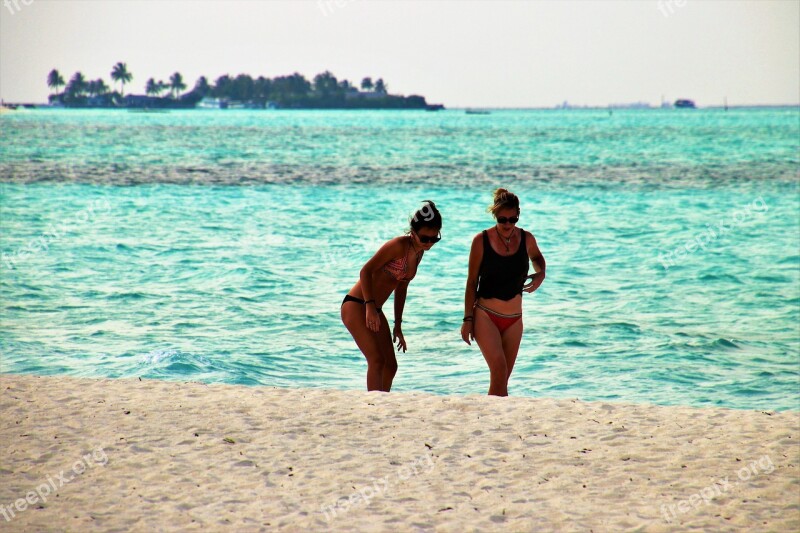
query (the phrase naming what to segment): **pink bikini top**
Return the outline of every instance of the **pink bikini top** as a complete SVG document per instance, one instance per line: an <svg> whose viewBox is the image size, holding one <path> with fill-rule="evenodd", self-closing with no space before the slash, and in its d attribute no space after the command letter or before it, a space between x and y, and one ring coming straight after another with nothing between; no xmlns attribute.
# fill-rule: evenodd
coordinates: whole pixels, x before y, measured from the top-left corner
<svg viewBox="0 0 800 533"><path fill-rule="evenodd" d="M398 281L410 282L414 276L410 278L406 278L403 276L407 273L408 265L407 259L408 253L408 249L410 246L410 240L404 254L401 258L391 260L384 265L383 271L390 275ZM420 254L417 259L417 266L420 262L422 257Z"/></svg>

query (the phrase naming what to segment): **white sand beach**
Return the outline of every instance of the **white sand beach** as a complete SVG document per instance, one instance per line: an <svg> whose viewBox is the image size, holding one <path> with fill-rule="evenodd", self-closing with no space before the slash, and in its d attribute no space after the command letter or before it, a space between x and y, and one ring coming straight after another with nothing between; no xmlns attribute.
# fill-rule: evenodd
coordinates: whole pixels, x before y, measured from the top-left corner
<svg viewBox="0 0 800 533"><path fill-rule="evenodd" d="M0 379L0 448L0 531L592 531L800 531L800 414L525 398L453 397L419 394L250 387L147 380L104 380L1 374Z"/></svg>

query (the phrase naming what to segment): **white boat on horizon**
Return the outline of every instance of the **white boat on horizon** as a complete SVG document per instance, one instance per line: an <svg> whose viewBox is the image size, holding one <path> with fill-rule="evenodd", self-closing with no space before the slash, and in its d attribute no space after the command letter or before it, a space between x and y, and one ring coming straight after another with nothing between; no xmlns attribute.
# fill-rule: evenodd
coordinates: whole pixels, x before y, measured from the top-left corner
<svg viewBox="0 0 800 533"><path fill-rule="evenodd" d="M223 99L206 97L196 104L196 108L203 109L222 109L226 103Z"/></svg>

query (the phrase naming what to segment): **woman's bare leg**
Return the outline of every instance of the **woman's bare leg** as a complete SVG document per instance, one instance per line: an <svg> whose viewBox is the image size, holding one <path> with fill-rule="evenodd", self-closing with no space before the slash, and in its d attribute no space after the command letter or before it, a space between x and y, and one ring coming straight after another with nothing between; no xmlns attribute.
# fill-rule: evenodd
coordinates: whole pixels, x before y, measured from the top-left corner
<svg viewBox="0 0 800 533"><path fill-rule="evenodd" d="M520 346L523 330L523 319L521 318L505 330L502 334L502 345L505 356L507 367L506 388L516 360Z"/></svg>
<svg viewBox="0 0 800 533"><path fill-rule="evenodd" d="M509 372L501 336L497 328L488 316L486 312L476 307L473 315L474 323L474 337L480 348L490 370L490 382L488 395L507 396L507 384Z"/></svg>
<svg viewBox="0 0 800 533"><path fill-rule="evenodd" d="M382 386L381 391L389 392L391 388L393 380L396 374L398 367L388 321L384 314L380 313L381 325L378 335L378 342L383 358Z"/></svg>
<svg viewBox="0 0 800 533"><path fill-rule="evenodd" d="M341 314L342 320L368 362L367 379L367 390L383 390L383 377L385 364L383 351L380 345L378 335L366 327L366 313L363 304L355 302L345 302L341 308ZM382 323L381 329L385 328Z"/></svg>

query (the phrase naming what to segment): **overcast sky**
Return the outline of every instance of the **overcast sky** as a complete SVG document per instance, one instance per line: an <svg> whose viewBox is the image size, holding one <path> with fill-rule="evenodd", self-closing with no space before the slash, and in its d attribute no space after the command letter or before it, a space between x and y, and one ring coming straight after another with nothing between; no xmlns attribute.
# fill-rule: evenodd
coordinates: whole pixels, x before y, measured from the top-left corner
<svg viewBox="0 0 800 533"><path fill-rule="evenodd" d="M142 93L147 78L165 79L178 70L191 88L200 74L212 80L222 74L283 75L297 71L309 78L325 70L358 83L365 76L382 77L393 94L422 94L430 102L449 106L548 107L566 100L577 106L642 101L657 105L661 99L694 98L700 106L719 105L727 95L730 104L800 104L800 0L718 1L714 0L530 1L253 0L249 1L1 0L0 9L0 97L10 102L47 101L46 76L55 67L67 81L77 70L90 79L103 78L110 85L110 70L117 61L124 61L135 78L125 91Z"/></svg>

